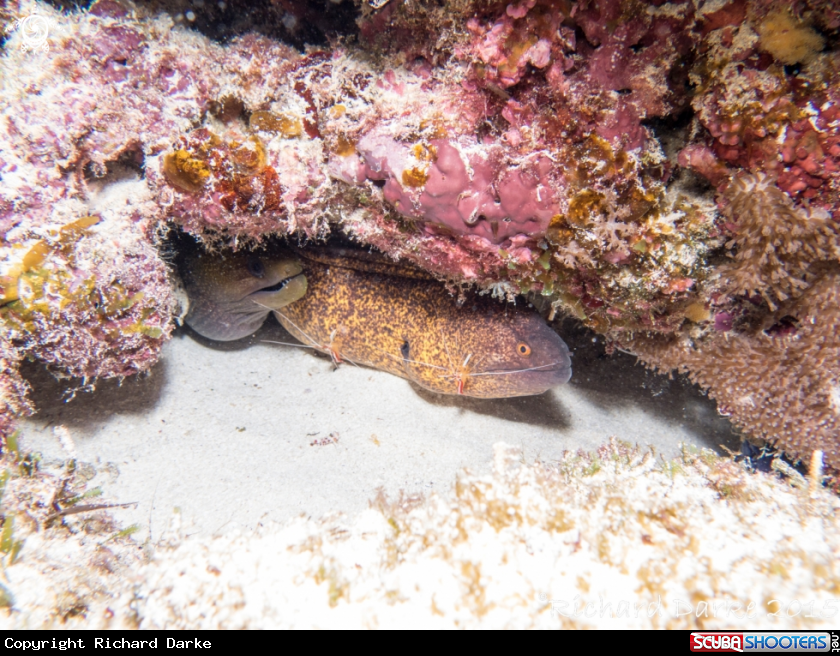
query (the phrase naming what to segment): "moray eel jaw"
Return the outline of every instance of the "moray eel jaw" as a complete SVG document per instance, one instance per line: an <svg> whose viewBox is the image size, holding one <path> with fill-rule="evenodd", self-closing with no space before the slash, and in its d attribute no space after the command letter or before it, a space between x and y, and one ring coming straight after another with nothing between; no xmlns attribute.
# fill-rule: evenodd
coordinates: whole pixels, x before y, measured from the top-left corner
<svg viewBox="0 0 840 656"><path fill-rule="evenodd" d="M303 297L307 289L307 280L303 273L299 273L292 277L286 278L278 283L251 294L246 297L257 305L270 310L278 310L293 302L298 300Z"/></svg>
<svg viewBox="0 0 840 656"><path fill-rule="evenodd" d="M532 335L525 341L520 339L514 348L516 354L527 349L530 353L521 357L511 357L504 363L491 365L468 373L464 382L465 392L474 396L494 398L535 395L543 393L556 386L564 384L570 380L572 371L570 354L566 343L548 327L544 326L545 330L536 338ZM531 357L536 354L540 356L532 361Z"/></svg>
<svg viewBox="0 0 840 656"><path fill-rule="evenodd" d="M281 255L243 253L221 256L199 253L186 258L181 268L185 288L190 299L190 307L184 322L202 336L219 341L229 341L248 336L260 328L269 313L301 298L306 292L307 284L301 265L293 256Z"/></svg>
<svg viewBox="0 0 840 656"><path fill-rule="evenodd" d="M436 351L434 346L404 342L401 352L406 377L430 391L484 398L506 398L541 394L554 387L568 382L571 376L571 358L567 344L534 312L522 311L491 303L486 306L484 312L459 312L456 322L448 324L455 329L448 333L444 323L438 323L439 329L430 331L428 337L442 344L443 355L432 361L422 356Z"/></svg>

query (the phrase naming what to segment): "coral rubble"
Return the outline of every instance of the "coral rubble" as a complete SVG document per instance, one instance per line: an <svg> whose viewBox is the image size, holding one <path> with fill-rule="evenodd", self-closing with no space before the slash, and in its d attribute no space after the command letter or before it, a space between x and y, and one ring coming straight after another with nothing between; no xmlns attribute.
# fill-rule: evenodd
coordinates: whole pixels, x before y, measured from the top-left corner
<svg viewBox="0 0 840 656"><path fill-rule="evenodd" d="M835 47L840 14L829 0L739 0L702 3L685 0L553 0L360 3L357 37L303 52L252 32L221 46L140 5L101 0L86 11L64 14L30 0L19 0L3 11L7 24L36 15L48 24L48 49L28 47L31 33L12 29L4 46L0 132L0 222L4 325L10 332L3 376L15 390L14 361L26 354L79 377L122 376L148 369L171 329L174 301L155 242L168 225L177 225L209 245L251 246L271 235L318 239L334 230L414 264L455 285L470 284L502 296L536 294L656 367L685 370L714 394L736 423L802 458L821 447L831 468L840 469L833 386L840 375L836 358L824 360L816 383L810 373L831 328L840 200L840 63ZM751 364L742 366L724 355L735 343ZM791 414L766 401L773 395Z"/></svg>
<svg viewBox="0 0 840 656"><path fill-rule="evenodd" d="M9 581L0 589L15 612L0 614L1 628L164 628L173 629L317 627L418 628L689 628L818 629L835 625L840 537L837 496L819 486L748 469L710 452L688 453L671 462L658 462L652 454L613 440L593 453L568 453L556 463L523 463L521 451L501 442L495 445L492 474L460 473L451 495L377 497L369 510L354 516L300 517L278 525L269 523L253 533L234 531L212 536L183 536L177 511L169 531L142 552L102 515L76 514L42 532L25 523L15 524L14 540L26 540L14 559L0 552ZM46 471L35 477L15 476L8 484L8 509L33 508L62 489L59 481Z"/></svg>
<svg viewBox="0 0 840 656"><path fill-rule="evenodd" d="M139 609L141 628L246 628L292 626L583 628L725 628L749 617L750 626L824 626L831 606L824 603L837 579L837 498L820 488L811 502L807 488L796 490L768 475L751 475L733 462L708 453L690 455L663 466L652 456L614 441L591 454L570 454L558 463L523 465L519 450L502 443L494 445L494 474L458 476L453 497L380 499L354 521L301 519L254 536L232 535L202 541L183 539L160 551L144 573ZM787 601L766 603L777 596L794 598L813 598L820 614L771 617ZM200 617L185 608L196 599L204 599L214 610Z"/></svg>
<svg viewBox="0 0 840 656"><path fill-rule="evenodd" d="M0 606L4 611L0 623L6 628L65 627L77 625L95 613L99 626L131 628L135 625L128 613L116 618L108 606L121 607L131 601L130 593L123 584L115 585L115 578L128 576L142 564L142 550L128 537L133 529L120 527L113 518L104 511L115 506L96 498L102 490L90 484L101 480L91 465L78 463L73 459L45 463L32 454L20 452L11 439L0 460L0 488L2 533L0 537L0 560L5 574L0 585ZM75 450L67 427L57 426L54 430L68 452Z"/></svg>

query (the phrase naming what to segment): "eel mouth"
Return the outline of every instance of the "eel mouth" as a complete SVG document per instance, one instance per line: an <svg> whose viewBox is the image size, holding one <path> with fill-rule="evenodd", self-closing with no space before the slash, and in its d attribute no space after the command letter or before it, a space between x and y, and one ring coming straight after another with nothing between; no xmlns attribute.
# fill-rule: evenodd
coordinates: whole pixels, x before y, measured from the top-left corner
<svg viewBox="0 0 840 656"><path fill-rule="evenodd" d="M283 289L292 281L297 277L304 274L302 273L297 276L294 276L284 279L273 285L260 289L259 292L275 292L280 291Z"/></svg>
<svg viewBox="0 0 840 656"><path fill-rule="evenodd" d="M258 291L253 293L248 297L258 305L265 307L272 310L277 310L300 299L306 293L307 287L307 279L303 273L298 274L284 279L273 285L263 288Z"/></svg>
<svg viewBox="0 0 840 656"><path fill-rule="evenodd" d="M535 378L542 376L545 378L557 377L561 384L567 382L571 375L571 362L567 360L561 360L551 363L527 368L515 369L499 368L473 373L472 376L526 375L530 375Z"/></svg>

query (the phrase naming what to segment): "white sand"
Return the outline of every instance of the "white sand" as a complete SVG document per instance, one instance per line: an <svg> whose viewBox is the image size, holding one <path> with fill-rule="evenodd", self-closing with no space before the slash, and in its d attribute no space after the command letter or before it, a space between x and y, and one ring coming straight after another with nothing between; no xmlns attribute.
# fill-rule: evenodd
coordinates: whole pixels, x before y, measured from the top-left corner
<svg viewBox="0 0 840 656"><path fill-rule="evenodd" d="M317 517L332 511L355 512L365 509L379 486L392 495L400 491L448 494L459 468L486 472L493 443L503 440L522 449L527 461L556 459L564 450L593 449L615 434L628 441L649 444L668 457L676 456L680 442L715 448L722 443L737 450L737 440L709 400L692 387L647 372L627 355L605 356L590 334L580 332L567 338L575 353L572 383L541 396L504 400L486 400L431 395L392 375L344 364L334 371L331 362L307 350L262 343L266 340L294 341L271 319L255 337L228 345L208 343L187 330L178 331L149 377L100 383L94 393L80 392L67 404L61 398L67 388L37 366L26 368L40 413L23 424L23 445L50 458L66 458L53 428L67 426L80 461L90 463L102 474L92 483L102 485L107 500L137 503L137 507L113 511L122 524L140 524L139 539L159 537L175 507L181 508L186 535L224 533L233 527L252 528L265 520L282 521L300 514ZM311 446L311 442L339 435L337 444Z"/></svg>

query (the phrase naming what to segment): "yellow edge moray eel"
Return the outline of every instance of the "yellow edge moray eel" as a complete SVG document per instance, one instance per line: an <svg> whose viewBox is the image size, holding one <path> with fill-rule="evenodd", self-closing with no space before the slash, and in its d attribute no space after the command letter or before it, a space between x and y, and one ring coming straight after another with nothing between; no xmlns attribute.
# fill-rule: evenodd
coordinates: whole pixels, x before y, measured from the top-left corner
<svg viewBox="0 0 840 656"><path fill-rule="evenodd" d="M472 293L461 304L437 281L422 272L362 251L334 248L319 248L294 251L307 282L304 296L273 310L280 323L299 341L331 356L337 364L345 360L396 374L432 392L490 398L500 398L539 394L570 379L571 363L568 347L534 310L523 309ZM215 282L232 275L228 260L225 273L213 272ZM216 306L213 320L225 321ZM199 332L203 332L188 317L187 322ZM289 261L286 256L276 261Z"/></svg>

